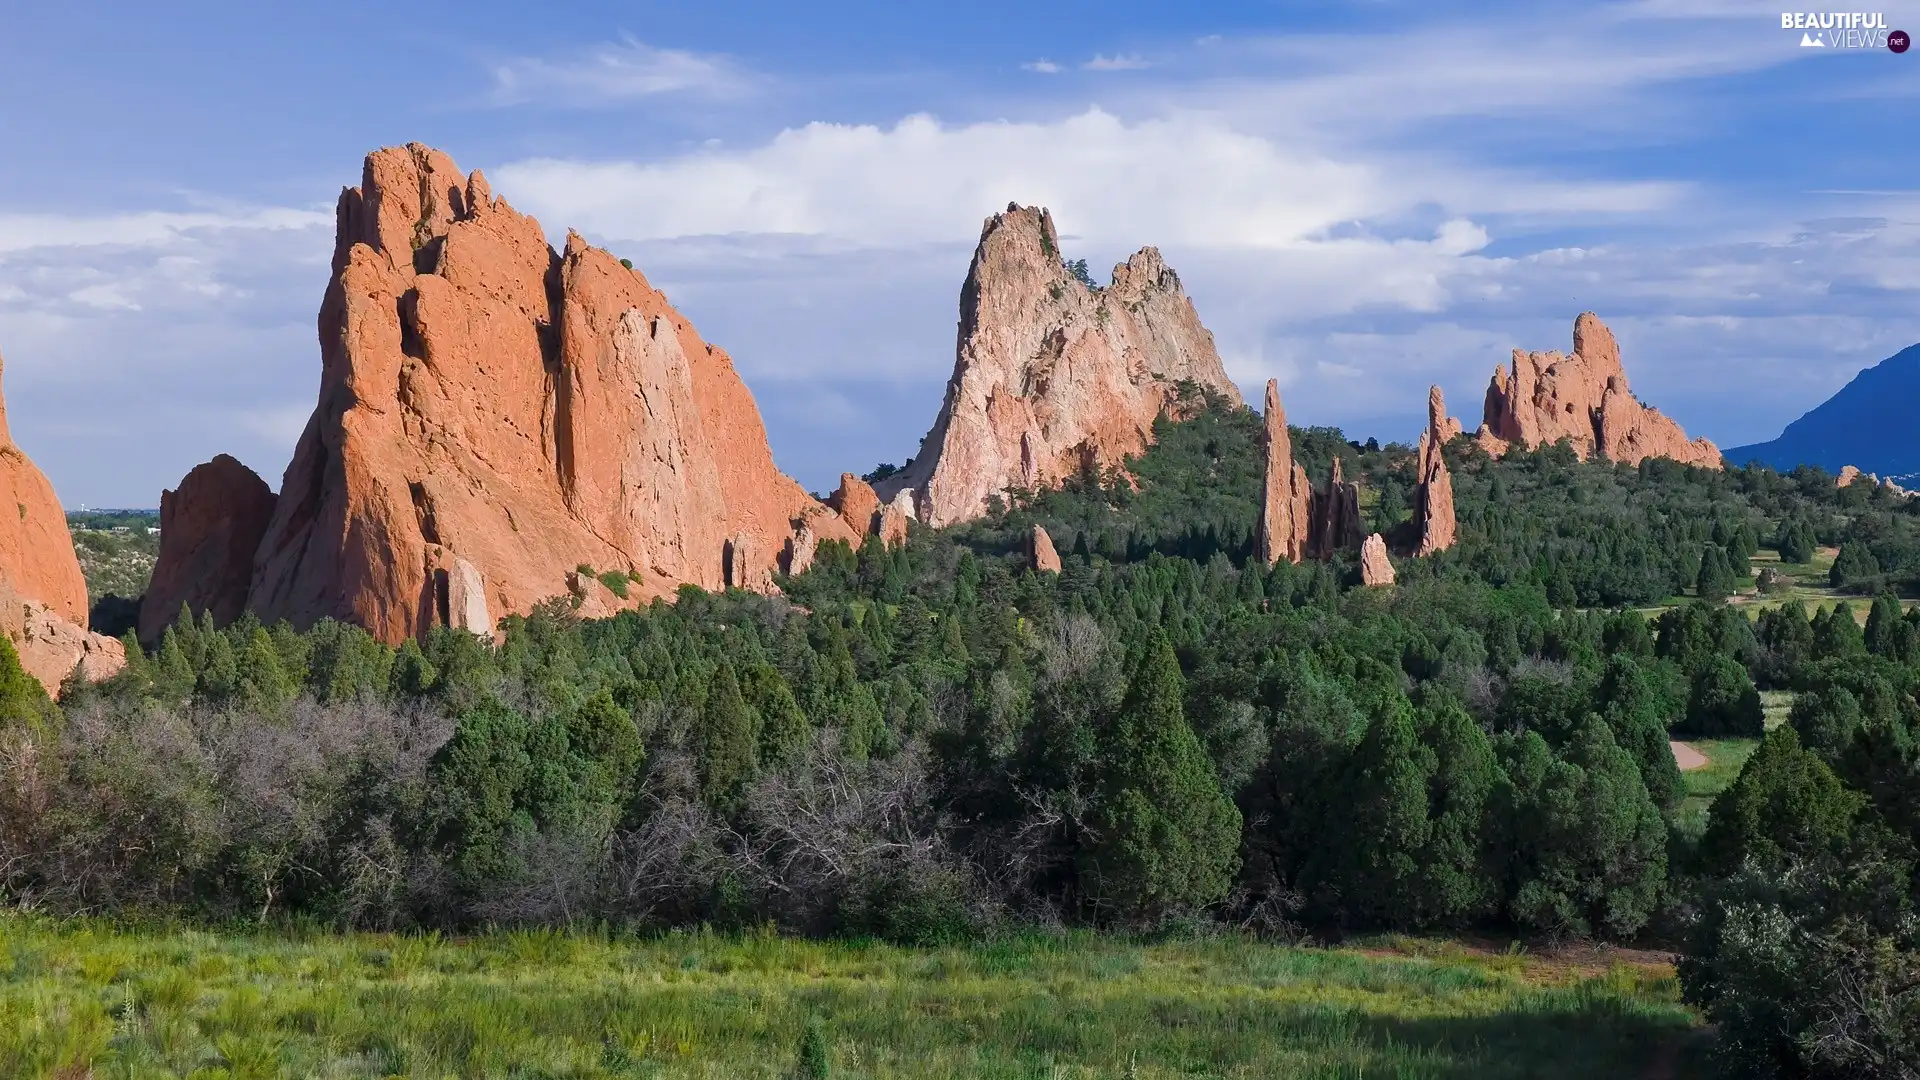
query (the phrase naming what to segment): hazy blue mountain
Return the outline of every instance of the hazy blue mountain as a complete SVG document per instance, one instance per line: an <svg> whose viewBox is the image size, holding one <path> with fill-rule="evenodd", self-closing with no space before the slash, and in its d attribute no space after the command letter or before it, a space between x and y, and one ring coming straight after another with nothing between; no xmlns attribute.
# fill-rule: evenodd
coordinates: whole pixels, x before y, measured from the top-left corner
<svg viewBox="0 0 1920 1080"><path fill-rule="evenodd" d="M1756 459L1784 472L1800 464L1816 465L1834 473L1849 464L1884 477L1920 472L1920 345L1914 345L1863 371L1830 398L1791 423L1772 441L1727 449L1723 454L1730 465L1742 465Z"/></svg>

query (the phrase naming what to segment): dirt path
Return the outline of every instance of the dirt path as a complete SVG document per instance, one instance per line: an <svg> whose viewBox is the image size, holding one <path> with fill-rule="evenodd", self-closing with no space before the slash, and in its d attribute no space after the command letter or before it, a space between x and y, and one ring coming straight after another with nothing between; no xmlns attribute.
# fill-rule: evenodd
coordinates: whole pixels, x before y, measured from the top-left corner
<svg viewBox="0 0 1920 1080"><path fill-rule="evenodd" d="M1709 759L1694 747L1682 742L1670 741L1670 748L1678 767L1683 771L1690 771L1706 767L1710 764Z"/></svg>

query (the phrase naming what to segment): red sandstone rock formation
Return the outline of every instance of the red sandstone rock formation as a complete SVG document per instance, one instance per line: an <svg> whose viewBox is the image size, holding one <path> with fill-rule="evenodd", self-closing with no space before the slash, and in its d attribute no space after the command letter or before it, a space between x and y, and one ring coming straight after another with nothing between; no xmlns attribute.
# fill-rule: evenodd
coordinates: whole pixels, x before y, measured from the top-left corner
<svg viewBox="0 0 1920 1080"><path fill-rule="evenodd" d="M259 476L231 456L222 454L190 471L175 490L163 491L160 501L160 553L142 604L139 631L142 640L153 643L184 608L194 613L210 612L217 625L231 624L245 610L255 554L273 514L276 496Z"/></svg>
<svg viewBox="0 0 1920 1080"><path fill-rule="evenodd" d="M639 603L689 582L712 590L726 583L729 542L743 538L742 577L772 565L813 500L774 467L756 406L725 353L707 344L642 275L569 233L563 254L550 249L539 224L494 196L481 173L463 174L446 154L412 143L368 155L362 185L341 195L332 275L319 318L323 373L318 403L289 465L272 521L256 554L249 603L260 618L304 625L329 616L357 623L392 643L439 622L476 626L566 592L571 568L584 565L636 575L627 603ZM824 515L813 526L829 539L850 534Z"/></svg>
<svg viewBox="0 0 1920 1080"><path fill-rule="evenodd" d="M1040 572L1059 573L1062 568L1061 560L1047 531L1041 525L1035 524L1032 528L1029 539L1029 552L1033 570Z"/></svg>
<svg viewBox="0 0 1920 1080"><path fill-rule="evenodd" d="M867 535L879 535L884 546L891 548L904 543L907 537L908 517L900 505L903 500L883 503L873 487L852 473L843 473L839 487L827 500L829 506L836 510L842 523L854 534L856 547Z"/></svg>
<svg viewBox="0 0 1920 1080"><path fill-rule="evenodd" d="M862 538L877 531L881 501L874 488L853 473L843 473L837 490L827 498L827 504L837 512L841 521L854 536Z"/></svg>
<svg viewBox="0 0 1920 1080"><path fill-rule="evenodd" d="M1836 487L1848 487L1863 476L1867 476L1870 482L1877 482L1877 478L1869 474L1865 474L1854 465L1844 465L1836 480Z"/></svg>
<svg viewBox="0 0 1920 1080"><path fill-rule="evenodd" d="M1460 433L1460 425L1447 416L1442 391L1436 386L1429 388L1429 424L1419 441L1418 465L1419 477L1417 498L1420 526L1420 541L1415 554L1426 555L1450 548L1456 541L1457 527L1450 475L1441 450L1450 439Z"/></svg>
<svg viewBox="0 0 1920 1080"><path fill-rule="evenodd" d="M1283 559L1297 564L1306 556L1311 492L1304 468L1294 463L1286 417L1275 380L1268 380L1265 393L1264 430L1265 459L1259 553L1268 566Z"/></svg>
<svg viewBox="0 0 1920 1080"><path fill-rule="evenodd" d="M1309 506L1307 557L1325 559L1340 551L1353 550L1362 543L1357 484L1343 481L1341 459L1334 457L1327 489L1313 494Z"/></svg>
<svg viewBox="0 0 1920 1080"><path fill-rule="evenodd" d="M120 641L94 633L67 619L50 607L20 595L6 581L0 581L0 630L14 646L23 669L43 684L49 694L57 694L64 680L77 668L89 682L104 679L119 671L125 664L125 649Z"/></svg>
<svg viewBox="0 0 1920 1080"><path fill-rule="evenodd" d="M1539 446L1567 438L1582 459L1599 452L1611 461L1635 464L1647 457L1662 457L1713 469L1725 467L1718 449L1706 438L1689 440L1678 424L1632 396L1613 335L1595 314L1587 312L1575 319L1573 354L1513 352L1512 372L1498 366L1486 394L1483 425L1476 437L1492 456L1500 456L1510 445Z"/></svg>
<svg viewBox="0 0 1920 1080"><path fill-rule="evenodd" d="M3 398L0 398L0 506L6 509L0 513L0 579L10 584L19 598L40 604L57 616L84 628L87 624L89 607L86 583L74 550L62 507L49 481L11 439Z"/></svg>
<svg viewBox="0 0 1920 1080"><path fill-rule="evenodd" d="M77 666L88 679L103 679L124 665L124 650L119 642L88 631L88 592L61 506L49 480L11 439L4 401L0 396L0 505L11 508L0 514L0 630L14 646L23 668L53 694Z"/></svg>
<svg viewBox="0 0 1920 1080"><path fill-rule="evenodd" d="M1381 586L1392 585L1395 581L1395 575L1384 539L1378 532L1366 537L1360 547L1362 584L1366 586Z"/></svg>
<svg viewBox="0 0 1920 1080"><path fill-rule="evenodd" d="M917 459L880 485L883 498L911 489L918 519L939 527L982 515L990 497L1009 489L1053 486L1087 466L1116 466L1148 446L1155 418L1178 401L1180 384L1188 381L1238 403L1240 399L1177 276L1154 248L1144 248L1115 270L1109 287L1089 289L1064 268L1053 220L1045 209L1014 206L986 221L961 298L956 364L942 407Z"/></svg>

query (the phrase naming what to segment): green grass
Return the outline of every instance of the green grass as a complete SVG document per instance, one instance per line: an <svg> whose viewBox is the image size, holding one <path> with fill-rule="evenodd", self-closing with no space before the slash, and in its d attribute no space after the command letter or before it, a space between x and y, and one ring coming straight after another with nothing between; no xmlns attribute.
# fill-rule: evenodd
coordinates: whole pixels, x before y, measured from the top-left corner
<svg viewBox="0 0 1920 1080"><path fill-rule="evenodd" d="M1686 740L1710 760L1706 767L1682 773L1687 794L1677 815L1680 827L1695 836L1704 831L1709 808L1713 800L1737 778L1746 761L1758 747L1760 740L1752 738ZM1768 726L1774 725L1770 708Z"/></svg>
<svg viewBox="0 0 1920 1080"><path fill-rule="evenodd" d="M1475 955L1457 948L1414 957L1274 946L1236 937L1160 944L1085 935L1021 938L941 951L692 933L634 941L554 932L501 932L470 939L266 931L226 934L0 916L0 1074L12 1077L411 1077L934 1078L1629 1077L1645 1074L1698 1032L1694 1016L1679 1004L1671 969L1647 963L1555 968L1521 955Z"/></svg>

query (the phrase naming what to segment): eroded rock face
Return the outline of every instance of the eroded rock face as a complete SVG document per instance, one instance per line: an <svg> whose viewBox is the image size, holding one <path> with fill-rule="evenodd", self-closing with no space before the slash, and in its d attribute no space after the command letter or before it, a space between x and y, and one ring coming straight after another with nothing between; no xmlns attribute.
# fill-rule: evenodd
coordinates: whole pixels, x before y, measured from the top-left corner
<svg viewBox="0 0 1920 1080"><path fill-rule="evenodd" d="M837 490L827 498L827 502L838 514L841 521L856 537L864 537L876 531L881 500L873 487L852 473L843 473Z"/></svg>
<svg viewBox="0 0 1920 1080"><path fill-rule="evenodd" d="M1415 554L1426 555L1451 548L1457 538L1457 525L1450 475L1441 450L1451 438L1460 434L1460 425L1446 415L1444 399L1439 386L1430 387L1428 428L1420 438L1418 456L1419 482L1417 497L1420 526L1420 541Z"/></svg>
<svg viewBox="0 0 1920 1080"><path fill-rule="evenodd" d="M160 503L161 532L158 559L141 607L139 637L151 645L184 608L194 613L210 612L217 625L229 625L245 611L255 553L274 513L276 496L260 477L236 459L224 453L190 471L176 489L162 492Z"/></svg>
<svg viewBox="0 0 1920 1080"><path fill-rule="evenodd" d="M1573 354L1513 351L1511 371L1497 366L1485 398L1484 423L1476 437L1490 455L1499 456L1511 445L1537 446L1567 439L1582 458L1598 453L1615 462L1635 464L1648 457L1663 457L1716 470L1725 467L1718 449L1706 438L1689 440L1679 425L1652 407L1640 403L1630 391L1614 337L1595 314L1586 311L1575 320Z"/></svg>
<svg viewBox="0 0 1920 1080"><path fill-rule="evenodd" d="M1148 445L1155 418L1179 402L1181 382L1190 382L1238 403L1239 395L1177 277L1154 248L1143 248L1115 270L1109 287L1089 289L1064 268L1055 225L1046 209L1013 206L986 221L961 298L956 365L937 419L912 464L880 484L882 498L913 488L918 518L939 527L985 514L989 498L1012 488L1052 487L1087 466L1116 466Z"/></svg>
<svg viewBox="0 0 1920 1080"><path fill-rule="evenodd" d="M1049 534L1044 527L1034 524L1029 539L1029 552L1033 569L1039 572L1059 573L1062 568L1061 561Z"/></svg>
<svg viewBox="0 0 1920 1080"><path fill-rule="evenodd" d="M1260 557L1269 565L1285 560L1296 564L1306 557L1311 493L1304 469L1293 461L1290 436L1276 381L1270 379L1266 386L1264 406L1264 430L1265 464L1259 549Z"/></svg>
<svg viewBox="0 0 1920 1080"><path fill-rule="evenodd" d="M1395 573L1390 560L1385 540L1378 532L1366 537L1361 546L1361 573L1363 586L1383 586L1395 584Z"/></svg>
<svg viewBox="0 0 1920 1080"><path fill-rule="evenodd" d="M809 523L803 520L787 542L784 570L789 576L797 576L804 573L811 567L817 552L818 536Z"/></svg>
<svg viewBox="0 0 1920 1080"><path fill-rule="evenodd" d="M37 603L60 618L85 628L89 610L87 588L61 505L50 482L10 437L3 397L0 397L0 580L10 584L18 597Z"/></svg>
<svg viewBox="0 0 1920 1080"><path fill-rule="evenodd" d="M0 582L0 630L13 644L23 669L43 684L49 695L57 695L64 680L77 668L89 682L104 679L119 671L125 665L125 649L120 641L91 632L43 604L20 595L7 582Z"/></svg>
<svg viewBox="0 0 1920 1080"><path fill-rule="evenodd" d="M481 173L463 174L446 154L412 143L368 155L361 184L340 196L332 275L319 318L323 369L318 403L297 446L253 567L249 605L265 622L285 617L300 627L329 616L357 623L389 643L422 633L438 620L497 619L566 592L568 573L579 564L637 577L625 603L640 603L687 583L714 590L726 584L729 541L741 537L755 567L769 568L813 500L774 468L757 408L725 353L709 345L644 277L571 233L559 254L549 247L539 224L494 196ZM837 538L850 535L837 521L820 516L814 527Z"/></svg>
<svg viewBox="0 0 1920 1080"><path fill-rule="evenodd" d="M1852 465L1844 465L1836 479L1836 487L1846 487L1850 486L1864 475L1869 477L1871 483L1873 479L1870 474L1864 474L1856 467Z"/></svg>
<svg viewBox="0 0 1920 1080"><path fill-rule="evenodd" d="M826 501L837 512L840 520L854 535L856 547L867 535L879 535L885 547L892 548L906 542L909 516L901 503L909 501L897 497L884 504L873 487L854 474L843 472L838 489Z"/></svg>

